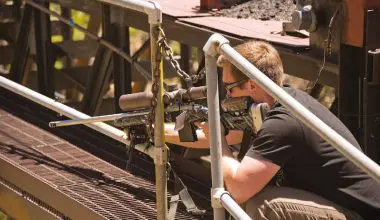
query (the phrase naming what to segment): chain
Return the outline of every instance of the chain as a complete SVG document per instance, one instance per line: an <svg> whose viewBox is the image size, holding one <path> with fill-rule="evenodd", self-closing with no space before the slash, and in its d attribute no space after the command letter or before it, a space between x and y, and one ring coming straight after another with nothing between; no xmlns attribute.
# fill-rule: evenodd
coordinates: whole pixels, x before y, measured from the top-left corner
<svg viewBox="0 0 380 220"><path fill-rule="evenodd" d="M338 15L340 11L339 7L334 13L330 20L328 28L327 38L325 39L324 44L323 58L322 65L319 70L317 76L316 80L313 81L312 85L307 88L307 90L311 91L315 86L316 85L323 70L325 66L327 56L330 56L332 51L331 52L332 36L333 28L336 21Z"/></svg>
<svg viewBox="0 0 380 220"><path fill-rule="evenodd" d="M162 28L158 27L155 31L159 31L158 38L156 48L156 61L153 72L153 82L152 86L151 91L153 95L151 103L151 110L148 119L149 128L148 131L148 140L154 137L154 130L153 126L155 118L155 109L158 103L160 74L160 64L163 57L163 52L168 57L171 65L176 71L176 72L185 82L189 89L192 85L192 84L197 82L205 77L205 71L201 71L197 74L191 76L182 70L177 60L174 59L173 50L169 45L164 32Z"/></svg>
<svg viewBox="0 0 380 220"><path fill-rule="evenodd" d="M185 82L187 87L188 88L192 87L193 83L195 83L204 78L205 74L205 71L202 71L199 73L191 76L183 70L181 68L178 62L174 57L172 48L170 47L165 35L165 34L161 28L160 29L160 33L162 37L161 45L160 46L165 54L169 59L171 65L175 70L178 76L182 78Z"/></svg>
<svg viewBox="0 0 380 220"><path fill-rule="evenodd" d="M160 32L159 33L158 38L156 46L156 56L155 65L153 71L153 82L152 86L151 91L153 95L151 103L151 109L150 113L148 117L148 127L149 125L148 134L148 143L150 143L150 139L154 140L153 139L154 135L154 130L153 126L155 119L155 109L157 105L158 101L160 82L160 67L162 58L162 54L161 45L164 38L162 34L162 30L159 26L156 31Z"/></svg>

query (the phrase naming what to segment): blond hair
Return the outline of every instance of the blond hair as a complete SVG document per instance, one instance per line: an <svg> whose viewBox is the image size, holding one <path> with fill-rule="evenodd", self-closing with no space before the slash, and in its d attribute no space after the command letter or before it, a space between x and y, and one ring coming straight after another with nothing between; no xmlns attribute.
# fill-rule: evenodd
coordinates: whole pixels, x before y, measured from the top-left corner
<svg viewBox="0 0 380 220"><path fill-rule="evenodd" d="M262 41L249 41L234 47L235 50L250 62L257 68L265 74L273 81L278 85L282 87L283 75L283 66L278 51L274 47L267 43ZM226 65L231 65L231 69L233 77L237 81L247 79L249 78L228 61L225 57L221 55L218 59L217 64L222 67Z"/></svg>

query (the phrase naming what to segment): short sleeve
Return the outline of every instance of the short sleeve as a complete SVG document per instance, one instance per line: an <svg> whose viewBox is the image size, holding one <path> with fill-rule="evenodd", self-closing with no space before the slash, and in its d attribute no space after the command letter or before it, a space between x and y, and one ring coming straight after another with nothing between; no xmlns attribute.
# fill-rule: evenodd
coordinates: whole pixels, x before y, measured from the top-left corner
<svg viewBox="0 0 380 220"><path fill-rule="evenodd" d="M303 140L303 133L300 126L299 122L293 117L288 114L284 113L280 113L267 117L263 123L262 127L259 131L256 138L250 143L250 147L246 155L247 156L258 159L262 159L270 161L282 167L287 161L300 152Z"/></svg>

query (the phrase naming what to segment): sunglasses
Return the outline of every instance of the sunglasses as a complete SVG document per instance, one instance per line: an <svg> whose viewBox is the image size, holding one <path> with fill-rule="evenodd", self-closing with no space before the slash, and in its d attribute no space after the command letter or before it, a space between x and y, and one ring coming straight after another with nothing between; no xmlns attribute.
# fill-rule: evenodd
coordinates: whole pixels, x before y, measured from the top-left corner
<svg viewBox="0 0 380 220"><path fill-rule="evenodd" d="M236 82L230 83L224 83L224 87L226 91L226 92L230 94L231 93L231 89L233 88L241 85L248 81L250 79L244 79Z"/></svg>

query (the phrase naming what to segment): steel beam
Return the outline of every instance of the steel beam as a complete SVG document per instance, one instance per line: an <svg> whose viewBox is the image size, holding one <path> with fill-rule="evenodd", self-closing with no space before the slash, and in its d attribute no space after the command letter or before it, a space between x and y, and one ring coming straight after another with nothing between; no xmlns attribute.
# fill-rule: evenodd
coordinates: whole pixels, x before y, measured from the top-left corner
<svg viewBox="0 0 380 220"><path fill-rule="evenodd" d="M13 62L12 58L14 54L14 48L12 46L8 45L9 46L4 46L0 47L0 53L3 54L7 54L7 56L1 56L0 59L0 64L10 64L8 63Z"/></svg>
<svg viewBox="0 0 380 220"><path fill-rule="evenodd" d="M21 83L23 78L26 65L30 52L29 41L28 41L30 33L31 27L32 16L33 10L31 6L25 4L25 6L21 22L20 29L16 42L14 46L14 54L10 72L10 79L16 82Z"/></svg>
<svg viewBox="0 0 380 220"><path fill-rule="evenodd" d="M57 50L60 50L67 54L68 56L80 58L85 59L89 59L95 55L98 48L98 44L96 40L91 39L87 39L85 40L75 41L67 40L57 43L54 44L54 46L60 48Z"/></svg>
<svg viewBox="0 0 380 220"><path fill-rule="evenodd" d="M95 57L95 61L93 65L92 73L89 77L87 81L86 89L84 95L82 103L82 112L91 115L97 114L96 113L99 108L101 104L102 98L108 88L111 75L111 60L112 52L106 48L100 46L97 53Z"/></svg>
<svg viewBox="0 0 380 220"><path fill-rule="evenodd" d="M21 18L21 10L22 0L13 0L13 5L15 8L15 16L18 22Z"/></svg>
<svg viewBox="0 0 380 220"><path fill-rule="evenodd" d="M344 42L340 48L340 63L339 102L338 113L340 118L346 125L354 135L359 142L364 152L372 159L377 162L380 162L379 147L380 142L379 135L380 137L379 122L380 106L377 98L380 91L379 72L376 68L378 61L378 53L376 49L380 47L380 32L377 25L380 21L380 4L369 0L359 0L354 2L347 2L348 6L348 18L355 15L355 20L348 19ZM377 6L377 9L368 9Z"/></svg>
<svg viewBox="0 0 380 220"><path fill-rule="evenodd" d="M101 45L98 50L96 54L95 59L93 66L93 71L87 82L86 89L83 99L82 108L82 112L83 112L89 115L95 115L101 104L102 98L108 88L110 80L111 74L112 63L111 61L112 53L113 52ZM103 5L102 9L103 22L102 29L103 36L107 41L111 32L110 19L110 9L108 5Z"/></svg>
<svg viewBox="0 0 380 220"><path fill-rule="evenodd" d="M1 23L0 21L0 37L1 39L6 41L10 44L7 45L14 45L17 39L17 33L19 28L19 24L15 22L11 23Z"/></svg>
<svg viewBox="0 0 380 220"><path fill-rule="evenodd" d="M63 39L67 41L71 41L72 40L72 36L73 32L71 28L70 27L66 25L61 22L60 21L60 26L63 38ZM61 7L61 15L67 18L70 18L71 20L71 8ZM64 61L65 61L64 65L66 68L70 68L71 66L71 60L70 56L66 56Z"/></svg>
<svg viewBox="0 0 380 220"><path fill-rule="evenodd" d="M52 52L51 33L51 27L50 16L36 9L33 11L34 15L34 25L35 31L37 67L38 71L38 89L40 93L52 98L54 98L54 82L53 80L54 76L53 67L55 59L54 60ZM49 7L49 3L43 3L42 6L47 8Z"/></svg>
<svg viewBox="0 0 380 220"><path fill-rule="evenodd" d="M120 96L124 94L128 94L132 93L132 65L124 59L115 53L112 58L113 60L114 92L115 112L122 112L119 106L119 102L118 101ZM130 42L129 27L121 24L123 19L124 14L122 10L117 8L111 8L113 19L121 21L120 23L112 23L113 39L110 41L117 47L122 49L126 54L130 56Z"/></svg>
<svg viewBox="0 0 380 220"><path fill-rule="evenodd" d="M101 4L97 1L79 0L40 0L40 2L50 2L59 4L62 7L69 8L85 12L91 14L95 12L99 9L99 7Z"/></svg>
<svg viewBox="0 0 380 220"><path fill-rule="evenodd" d="M367 10L365 18L366 18L365 25L366 47L371 50L372 50L380 48L380 30L379 26L380 18L380 3L378 7L379 8L371 9Z"/></svg>
<svg viewBox="0 0 380 220"><path fill-rule="evenodd" d="M368 156L379 163L380 159L380 103L377 101L380 90L380 31L378 27L380 20L380 7L376 10L367 10L365 18L365 40L366 44L365 51L365 55L366 59L365 64L365 72L363 80L362 108L363 136L362 141L363 139L362 145L363 149Z"/></svg>
<svg viewBox="0 0 380 220"><path fill-rule="evenodd" d="M361 130L360 132L361 124L360 118L361 112L361 102L362 84L362 80L364 72L365 52L363 48L361 48L345 44L342 44L340 48L340 62L339 93L338 95L339 99L338 115L341 121L344 123L359 142L360 144L361 134Z"/></svg>
<svg viewBox="0 0 380 220"><path fill-rule="evenodd" d="M191 52L191 47L185 44L182 44L181 42L180 47L181 63L181 67L186 73L190 74L190 62L191 56L190 58Z"/></svg>

